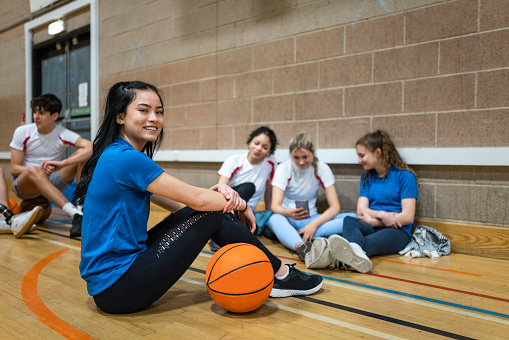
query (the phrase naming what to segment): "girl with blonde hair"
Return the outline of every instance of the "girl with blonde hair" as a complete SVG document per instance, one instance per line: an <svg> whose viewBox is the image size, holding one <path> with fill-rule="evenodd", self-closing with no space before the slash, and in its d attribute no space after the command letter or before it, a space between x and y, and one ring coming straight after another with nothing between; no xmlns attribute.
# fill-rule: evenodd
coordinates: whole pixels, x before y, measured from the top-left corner
<svg viewBox="0 0 509 340"><path fill-rule="evenodd" d="M329 235L342 233L343 227L343 219L347 216L356 216L355 213L340 213L340 205L335 186L335 178L329 166L325 163L319 161L315 154L315 148L309 134L301 133L292 138L289 149L291 158L277 167L272 184L273 189L272 198L272 208L273 214L268 221L268 225L282 244L286 247L297 252L300 257L304 260L309 268L309 263L306 259L311 251L313 239L328 237ZM316 204L319 186L324 189L329 207L321 215L317 211ZM309 210L296 206L296 201L308 201Z"/></svg>

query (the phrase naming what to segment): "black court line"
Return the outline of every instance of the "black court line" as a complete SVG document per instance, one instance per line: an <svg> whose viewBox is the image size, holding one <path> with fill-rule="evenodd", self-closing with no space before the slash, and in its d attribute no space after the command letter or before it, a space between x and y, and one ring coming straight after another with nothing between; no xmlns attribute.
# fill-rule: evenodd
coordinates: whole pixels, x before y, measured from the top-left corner
<svg viewBox="0 0 509 340"><path fill-rule="evenodd" d="M71 237L63 234L48 230L44 229L42 229L38 228L37 231L39 231L54 235L69 239L78 240L76 241L81 241L81 239L77 237Z"/></svg>
<svg viewBox="0 0 509 340"><path fill-rule="evenodd" d="M406 321L370 312L346 306L340 305L335 303L329 302L306 296L295 296L292 298L295 298L306 301L332 308L345 311L356 314L365 316L384 321L403 326L419 330L453 339L475 340L476 339L449 332L434 328L429 327ZM190 267L189 270L199 273L203 274L207 273L205 271L197 268Z"/></svg>

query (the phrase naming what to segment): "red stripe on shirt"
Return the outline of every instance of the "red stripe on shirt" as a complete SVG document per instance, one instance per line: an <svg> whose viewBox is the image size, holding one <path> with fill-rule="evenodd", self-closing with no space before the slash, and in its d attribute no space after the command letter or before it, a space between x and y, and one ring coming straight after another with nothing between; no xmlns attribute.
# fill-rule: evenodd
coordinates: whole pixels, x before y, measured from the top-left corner
<svg viewBox="0 0 509 340"><path fill-rule="evenodd" d="M324 183L323 182L319 176L315 175L321 185L324 190L325 188Z"/></svg>
<svg viewBox="0 0 509 340"><path fill-rule="evenodd" d="M26 147L28 140L32 137L28 137L24 140L23 145L23 152L24 152L26 151Z"/></svg>
<svg viewBox="0 0 509 340"><path fill-rule="evenodd" d="M75 145L75 144L68 141L63 140L59 135L59 138L63 143L74 147Z"/></svg>
<svg viewBox="0 0 509 340"><path fill-rule="evenodd" d="M232 179L236 172L242 168L242 166L235 168L230 177L230 181Z"/></svg>
<svg viewBox="0 0 509 340"><path fill-rule="evenodd" d="M272 169L270 175L270 182L272 183L273 178L275 171L275 167L274 162L270 161L267 162L271 165Z"/></svg>

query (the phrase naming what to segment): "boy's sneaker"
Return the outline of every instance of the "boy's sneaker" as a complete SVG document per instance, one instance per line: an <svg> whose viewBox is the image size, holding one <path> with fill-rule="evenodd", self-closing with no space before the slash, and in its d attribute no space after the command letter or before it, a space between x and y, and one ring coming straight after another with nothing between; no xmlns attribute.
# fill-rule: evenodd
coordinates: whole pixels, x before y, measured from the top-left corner
<svg viewBox="0 0 509 340"><path fill-rule="evenodd" d="M80 237L81 235L82 219L82 215L77 213L73 216L72 225L70 231L70 237Z"/></svg>
<svg viewBox="0 0 509 340"><path fill-rule="evenodd" d="M35 206L32 210L12 216L10 222L10 226L13 233L17 239L30 230L34 222L39 218L42 213L43 209L39 206Z"/></svg>
<svg viewBox="0 0 509 340"><path fill-rule="evenodd" d="M286 265L289 271L288 275L285 279L281 279L274 278L274 284L269 297L284 297L300 295L309 295L318 291L323 286L323 279L321 276L312 274L306 274L295 268L295 264L291 265Z"/></svg>
<svg viewBox="0 0 509 340"><path fill-rule="evenodd" d="M312 243L308 241L304 243L302 243L297 247L295 251L302 260L305 260L306 256L306 254L310 252L312 247Z"/></svg>
<svg viewBox="0 0 509 340"><path fill-rule="evenodd" d="M353 268L357 271L361 273L365 273L369 272L373 264L359 245L355 243L350 243L345 239L338 235L331 235L328 239L331 258L333 259L333 262L341 262Z"/></svg>
<svg viewBox="0 0 509 340"><path fill-rule="evenodd" d="M326 268L331 265L331 261L329 253L329 249L328 240L322 237L318 237L313 240L311 249L306 255L305 259L305 263L307 268Z"/></svg>

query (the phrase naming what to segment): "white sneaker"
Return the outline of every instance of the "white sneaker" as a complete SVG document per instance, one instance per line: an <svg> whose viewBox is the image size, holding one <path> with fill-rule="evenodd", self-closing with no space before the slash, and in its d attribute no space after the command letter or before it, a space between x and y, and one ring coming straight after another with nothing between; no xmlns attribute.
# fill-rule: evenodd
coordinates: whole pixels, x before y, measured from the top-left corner
<svg viewBox="0 0 509 340"><path fill-rule="evenodd" d="M307 268L326 268L330 266L331 262L329 256L329 249L328 240L322 237L318 237L313 240L312 244L311 249L305 256L305 263Z"/></svg>
<svg viewBox="0 0 509 340"><path fill-rule="evenodd" d="M373 264L359 245L355 243L350 243L345 239L338 235L332 235L328 238L329 244L330 254L333 259L338 262L341 262L353 268L357 271L361 273L365 273L369 272Z"/></svg>
<svg viewBox="0 0 509 340"><path fill-rule="evenodd" d="M42 207L36 206L30 211L26 212L15 215L11 218L11 229L15 237L18 238L20 237L32 228L33 223L39 218L43 211Z"/></svg>

